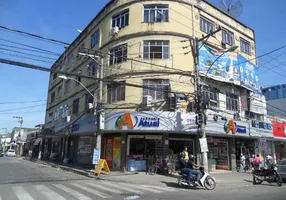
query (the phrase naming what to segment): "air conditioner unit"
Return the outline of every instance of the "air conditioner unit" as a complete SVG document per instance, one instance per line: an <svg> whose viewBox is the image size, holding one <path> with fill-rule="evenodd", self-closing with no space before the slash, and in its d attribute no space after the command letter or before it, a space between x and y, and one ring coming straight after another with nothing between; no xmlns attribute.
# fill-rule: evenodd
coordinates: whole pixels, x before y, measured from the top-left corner
<svg viewBox="0 0 286 200"><path fill-rule="evenodd" d="M143 102L142 100L143 107L151 107L152 101L152 96L148 95L144 95L143 98Z"/></svg>
<svg viewBox="0 0 286 200"><path fill-rule="evenodd" d="M66 122L70 122L71 118L71 116L67 116L66 118Z"/></svg>
<svg viewBox="0 0 286 200"><path fill-rule="evenodd" d="M119 33L119 27L116 26L112 28L111 31L111 35L113 36Z"/></svg>

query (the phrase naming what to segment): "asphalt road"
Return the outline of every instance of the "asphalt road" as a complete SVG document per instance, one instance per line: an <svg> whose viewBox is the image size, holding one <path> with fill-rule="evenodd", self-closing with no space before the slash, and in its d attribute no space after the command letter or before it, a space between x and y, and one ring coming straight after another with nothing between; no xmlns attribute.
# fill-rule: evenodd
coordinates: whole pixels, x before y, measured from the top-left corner
<svg viewBox="0 0 286 200"><path fill-rule="evenodd" d="M98 200L96 199L119 200L135 199L142 200L171 200L178 199L182 200L186 199L199 200L242 200L240 199L266 200L285 199L286 195L286 182L282 187L278 187L276 183L253 186L251 182L243 181L231 184L231 181L226 184L219 184L215 190L211 191L207 191L203 189L197 189L179 188L175 182L162 182L159 184L139 184L118 182L98 180L91 179L86 177L69 172L27 161L20 159L2 157L0 160L0 200L73 200L77 199L84 200ZM221 177L221 181L225 183L224 177ZM244 175L243 180L248 175ZM225 175L226 177L232 175Z"/></svg>

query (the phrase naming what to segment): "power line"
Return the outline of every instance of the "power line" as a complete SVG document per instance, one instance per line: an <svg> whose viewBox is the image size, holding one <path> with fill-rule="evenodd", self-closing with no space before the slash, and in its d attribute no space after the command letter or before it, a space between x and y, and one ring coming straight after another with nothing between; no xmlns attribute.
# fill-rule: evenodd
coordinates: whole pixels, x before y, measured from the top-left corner
<svg viewBox="0 0 286 200"><path fill-rule="evenodd" d="M43 56L32 54L27 53L19 51L17 51L5 48L0 47L1 50L9 51L14 53L18 53L30 56L41 58L52 60L56 61L55 60L57 59L54 58Z"/></svg>
<svg viewBox="0 0 286 200"><path fill-rule="evenodd" d="M8 113L4 112L6 113L0 113L0 115L5 115L8 114L6 115L10 114L13 115L11 114L15 115L20 114L24 114L28 113L26 114L32 113L36 113L45 111L47 110L37 110L38 111L23 112L25 113L20 112L16 112Z"/></svg>
<svg viewBox="0 0 286 200"><path fill-rule="evenodd" d="M16 54L12 54L4 52L5 51L0 51L1 54L3 54L16 57L21 58L32 60L46 63L53 63L53 62L45 60L37 59L29 57L23 56Z"/></svg>
<svg viewBox="0 0 286 200"><path fill-rule="evenodd" d="M17 108L4 110L0 110L0 112L5 112L9 111L18 110L29 108L36 107L35 105L31 106ZM45 104L39 104L38 106L47 105Z"/></svg>
<svg viewBox="0 0 286 200"><path fill-rule="evenodd" d="M15 46L3 44L0 44L0 46L1 46L17 49L23 50L39 53L46 54L55 56L59 56L61 54L57 55L47 52L36 50L25 48L23 48Z"/></svg>
<svg viewBox="0 0 286 200"><path fill-rule="evenodd" d="M28 47L34 49L39 50L43 52L50 53L52 55L60 56L61 54L47 50L40 48L29 45L28 45L21 43L20 43L13 41L1 38L0 39L2 41L4 41L9 43L16 44L22 46Z"/></svg>
<svg viewBox="0 0 286 200"><path fill-rule="evenodd" d="M45 101L47 100L35 100L33 101L29 101L15 102L0 102L0 104L16 104L29 103L33 103L38 102Z"/></svg>

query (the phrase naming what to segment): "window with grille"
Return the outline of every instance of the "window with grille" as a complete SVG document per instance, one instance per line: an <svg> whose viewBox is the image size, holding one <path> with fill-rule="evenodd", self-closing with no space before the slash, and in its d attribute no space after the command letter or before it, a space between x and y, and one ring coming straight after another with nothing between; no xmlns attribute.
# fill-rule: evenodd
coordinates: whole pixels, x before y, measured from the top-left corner
<svg viewBox="0 0 286 200"><path fill-rule="evenodd" d="M226 106L227 110L238 111L239 109L239 103L238 105L239 100L238 95L233 94L229 93L226 93Z"/></svg>
<svg viewBox="0 0 286 200"><path fill-rule="evenodd" d="M152 98L154 101L159 100L165 100L168 98L168 94L170 91L170 81L165 79L150 79L146 80L143 80L143 96L147 95L152 96Z"/></svg>
<svg viewBox="0 0 286 200"><path fill-rule="evenodd" d="M87 93L85 97L85 109L87 110L89 107L89 103L92 103L93 104L94 99L92 95L89 93ZM91 93L93 93L92 91Z"/></svg>
<svg viewBox="0 0 286 200"><path fill-rule="evenodd" d="M73 101L73 114L77 114L79 111L79 98L78 98L74 100Z"/></svg>
<svg viewBox="0 0 286 200"><path fill-rule="evenodd" d="M143 44L143 58L146 59L169 59L169 52L170 50L169 41L165 41L159 40L161 41L154 40L150 40L152 41L144 41Z"/></svg>
<svg viewBox="0 0 286 200"><path fill-rule="evenodd" d="M240 41L240 47L241 51L249 55L251 55L250 44L249 42L241 38Z"/></svg>
<svg viewBox="0 0 286 200"><path fill-rule="evenodd" d="M219 107L219 94L217 89L215 88L210 88L209 90L205 90L204 93L204 97L208 102L210 106L215 107Z"/></svg>
<svg viewBox="0 0 286 200"><path fill-rule="evenodd" d="M48 121L52 121L53 119L53 112L50 112L48 116Z"/></svg>
<svg viewBox="0 0 286 200"><path fill-rule="evenodd" d="M168 22L169 20L169 9L167 5L153 5L151 6L144 6L144 22L146 23L163 22Z"/></svg>
<svg viewBox="0 0 286 200"><path fill-rule="evenodd" d="M117 84L108 84L107 87L107 102L110 103L116 102L119 101L124 101L125 99L125 81L122 81Z"/></svg>
<svg viewBox="0 0 286 200"><path fill-rule="evenodd" d="M66 80L65 85L65 93L68 93L70 90L70 85L71 81L70 80Z"/></svg>
<svg viewBox="0 0 286 200"><path fill-rule="evenodd" d="M51 103L54 103L55 99L55 93L54 91L51 95Z"/></svg>
<svg viewBox="0 0 286 200"><path fill-rule="evenodd" d="M62 95L62 86L59 86L57 89L57 97L61 97Z"/></svg>
<svg viewBox="0 0 286 200"><path fill-rule="evenodd" d="M61 112L62 118L63 118L68 116L69 114L69 108L67 104L65 104L64 106L63 104L62 114Z"/></svg>
<svg viewBox="0 0 286 200"><path fill-rule="evenodd" d="M120 45L115 47L110 50L110 65L117 64L122 62L127 61L127 44L122 44L124 45Z"/></svg>
<svg viewBox="0 0 286 200"><path fill-rule="evenodd" d="M231 45L231 46L234 45L234 34L231 32L227 30L223 29L222 30L222 42L226 44Z"/></svg>
<svg viewBox="0 0 286 200"><path fill-rule="evenodd" d="M112 17L112 27L116 27L116 26L120 28L124 28L124 27L129 25L129 10L125 11L117 15Z"/></svg>
<svg viewBox="0 0 286 200"><path fill-rule="evenodd" d="M88 76L96 76L97 78L97 63L95 62L90 62L87 69L88 71Z"/></svg>
<svg viewBox="0 0 286 200"><path fill-rule="evenodd" d="M206 19L202 17L200 17L200 30L204 32L209 34L215 31L215 28L214 23L209 20Z"/></svg>

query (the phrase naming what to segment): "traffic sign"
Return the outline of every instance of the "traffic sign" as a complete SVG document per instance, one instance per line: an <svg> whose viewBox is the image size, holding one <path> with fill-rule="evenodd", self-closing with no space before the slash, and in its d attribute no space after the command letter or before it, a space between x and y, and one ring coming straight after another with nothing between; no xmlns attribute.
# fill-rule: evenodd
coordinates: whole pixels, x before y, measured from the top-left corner
<svg viewBox="0 0 286 200"><path fill-rule="evenodd" d="M267 150L267 142L266 138L262 138L264 137L260 138L259 143L259 149L263 150Z"/></svg>

